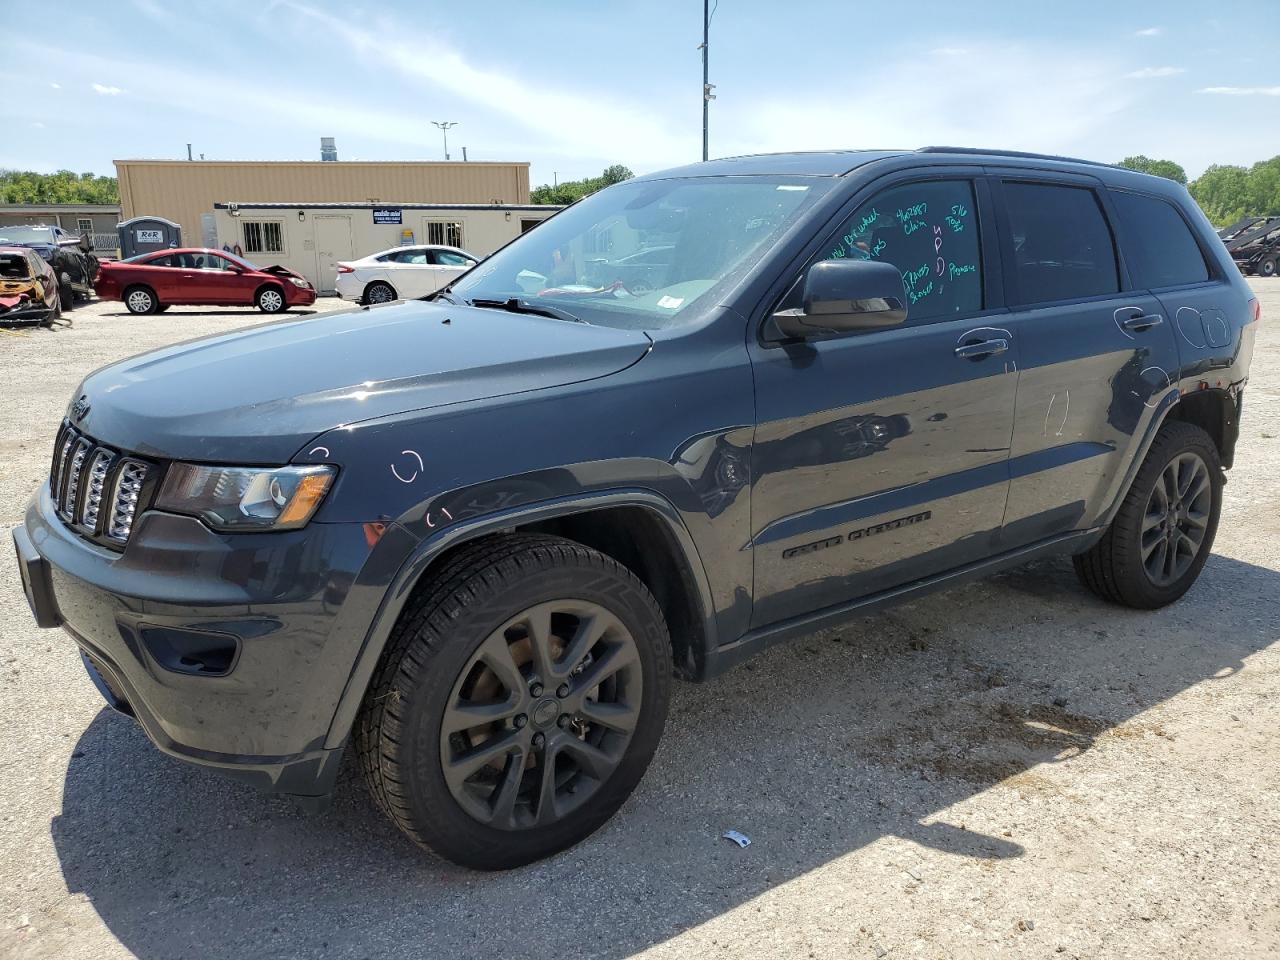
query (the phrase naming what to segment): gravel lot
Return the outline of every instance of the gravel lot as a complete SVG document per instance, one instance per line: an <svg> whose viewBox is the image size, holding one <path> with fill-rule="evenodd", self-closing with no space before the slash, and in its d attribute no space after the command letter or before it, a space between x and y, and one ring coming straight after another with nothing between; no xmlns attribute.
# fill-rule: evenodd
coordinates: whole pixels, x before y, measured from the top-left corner
<svg viewBox="0 0 1280 960"><path fill-rule="evenodd" d="M1145 615L1106 606L1082 591L1065 561L1044 562L779 647L712 685L677 685L666 738L644 783L619 816L588 842L546 863L500 875L471 874L421 856L348 783L330 812L314 816L158 754L132 722L106 711L65 635L33 627L5 536L0 559L0 956L72 958L413 957L912 957L1280 957L1280 493L1280 280L1256 281L1264 314L1216 551L1191 594L1167 610ZM159 317L131 318L114 303L77 309L71 328L0 333L0 528L8 530L47 471L54 432L76 381L93 367L145 349L259 322L256 311L176 308ZM718 837L732 827L753 840L744 850Z"/></svg>

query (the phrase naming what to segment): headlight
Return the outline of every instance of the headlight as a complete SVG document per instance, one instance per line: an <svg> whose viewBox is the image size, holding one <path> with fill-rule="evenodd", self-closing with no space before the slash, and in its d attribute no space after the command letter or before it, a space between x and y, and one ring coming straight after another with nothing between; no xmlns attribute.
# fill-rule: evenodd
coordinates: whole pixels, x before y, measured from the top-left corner
<svg viewBox="0 0 1280 960"><path fill-rule="evenodd" d="M307 280L294 277L287 278L296 286L302 288L309 288L310 284Z"/></svg>
<svg viewBox="0 0 1280 960"><path fill-rule="evenodd" d="M305 525L317 509L337 472L332 466L288 466L276 468L209 466L175 462L169 468L156 501L156 508L198 517L214 529L225 531L296 529Z"/></svg>

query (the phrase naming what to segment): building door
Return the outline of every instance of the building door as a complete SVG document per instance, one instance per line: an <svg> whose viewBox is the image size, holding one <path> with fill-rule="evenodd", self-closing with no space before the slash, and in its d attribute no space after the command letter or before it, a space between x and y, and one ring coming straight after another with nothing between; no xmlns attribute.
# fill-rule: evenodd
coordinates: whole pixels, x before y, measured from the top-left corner
<svg viewBox="0 0 1280 960"><path fill-rule="evenodd" d="M316 285L318 291L323 294L332 294L336 289L336 262L353 259L353 252L351 220L350 216L328 215L314 217L316 260L317 258Z"/></svg>

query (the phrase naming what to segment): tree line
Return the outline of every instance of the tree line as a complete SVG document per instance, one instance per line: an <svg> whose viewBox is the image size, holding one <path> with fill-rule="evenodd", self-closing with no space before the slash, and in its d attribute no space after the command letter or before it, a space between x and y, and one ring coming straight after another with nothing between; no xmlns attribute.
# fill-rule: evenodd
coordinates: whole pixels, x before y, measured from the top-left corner
<svg viewBox="0 0 1280 960"><path fill-rule="evenodd" d="M1137 155L1121 159L1119 166L1168 178L1188 187L1192 195L1213 223L1221 227L1246 215L1280 216L1280 155L1248 166L1212 164L1198 179L1189 182L1183 167L1173 161ZM62 170L52 174L0 169L0 203L118 203L117 180L113 177ZM541 185L531 191L531 201L536 204L570 204L605 187L631 178L634 173L624 165L616 164L605 168L599 176Z"/></svg>
<svg viewBox="0 0 1280 960"><path fill-rule="evenodd" d="M30 171L0 170L0 202L12 204L42 204L83 203L106 204L119 202L116 177L98 176L90 172L77 174L69 170L61 170L52 174L43 174Z"/></svg>

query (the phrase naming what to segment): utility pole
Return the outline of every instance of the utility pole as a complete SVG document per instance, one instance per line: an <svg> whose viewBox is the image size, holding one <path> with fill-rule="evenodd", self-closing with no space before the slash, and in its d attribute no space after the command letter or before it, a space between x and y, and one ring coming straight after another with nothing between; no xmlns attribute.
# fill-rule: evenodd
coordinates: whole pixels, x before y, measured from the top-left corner
<svg viewBox="0 0 1280 960"><path fill-rule="evenodd" d="M709 33L710 13L709 6L710 0L704 0L704 34L701 46L703 72L702 95L702 161L707 161L709 157L708 142L708 124L709 102L716 98L711 92L715 86L709 83Z"/></svg>
<svg viewBox="0 0 1280 960"><path fill-rule="evenodd" d="M433 124L442 130L444 149L444 156L446 161L450 159L447 141L447 130L458 124L455 122L448 122L432 121Z"/></svg>

